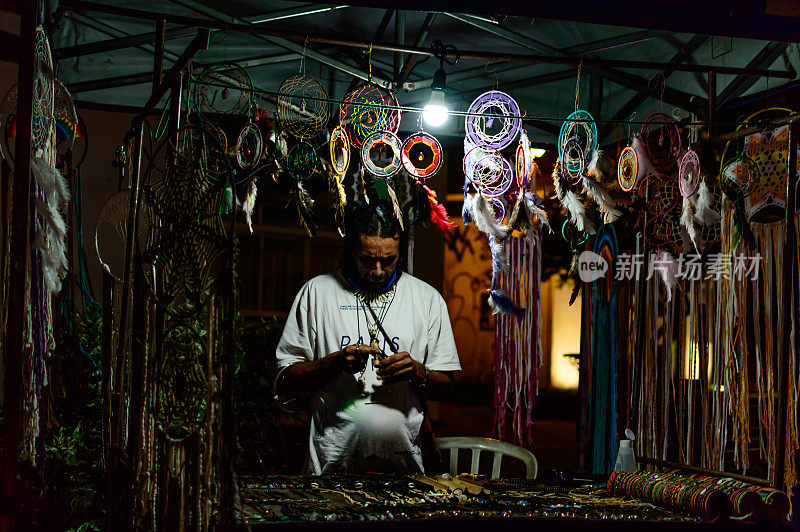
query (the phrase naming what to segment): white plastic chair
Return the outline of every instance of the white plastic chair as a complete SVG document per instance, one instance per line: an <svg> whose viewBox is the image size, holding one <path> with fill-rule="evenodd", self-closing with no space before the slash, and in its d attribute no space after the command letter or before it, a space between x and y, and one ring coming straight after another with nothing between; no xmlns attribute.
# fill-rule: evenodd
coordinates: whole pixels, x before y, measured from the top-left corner
<svg viewBox="0 0 800 532"><path fill-rule="evenodd" d="M491 475L491 479L499 478L503 455L521 460L526 467L526 479L536 479L538 472L538 463L534 454L530 451L519 446L493 439L477 437L443 437L436 440L440 450L450 449L450 475L457 475L459 449L468 449L472 450L470 474L478 474L481 453L485 450L494 453Z"/></svg>

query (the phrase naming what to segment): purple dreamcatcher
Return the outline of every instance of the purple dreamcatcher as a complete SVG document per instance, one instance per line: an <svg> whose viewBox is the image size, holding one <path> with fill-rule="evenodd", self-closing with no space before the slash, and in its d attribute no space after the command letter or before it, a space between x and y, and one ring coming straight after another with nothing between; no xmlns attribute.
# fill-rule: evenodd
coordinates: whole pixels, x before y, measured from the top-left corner
<svg viewBox="0 0 800 532"><path fill-rule="evenodd" d="M509 95L501 91L491 90L480 95L473 101L468 110L468 115L465 120L466 137L475 145L487 145L497 150L502 150L511 144L519 133L521 126L520 109L516 101Z"/></svg>

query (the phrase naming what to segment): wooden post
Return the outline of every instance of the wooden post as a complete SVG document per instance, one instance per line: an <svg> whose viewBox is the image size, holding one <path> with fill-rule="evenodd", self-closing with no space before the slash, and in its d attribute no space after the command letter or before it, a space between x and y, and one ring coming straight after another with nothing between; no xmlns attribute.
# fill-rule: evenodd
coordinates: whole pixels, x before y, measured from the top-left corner
<svg viewBox="0 0 800 532"><path fill-rule="evenodd" d="M15 149L15 169L11 206L14 210L9 237L10 241L10 265L8 311L6 350L4 354L4 408L5 419L0 480L2 495L0 499L0 532L10 532L13 527L13 518L16 508L15 489L18 466L18 448L22 435L21 413L23 382L22 373L25 320L27 295L25 291L30 240L29 229L30 201L32 117L36 28L38 2L28 0L21 2L20 51L18 79L17 134Z"/></svg>

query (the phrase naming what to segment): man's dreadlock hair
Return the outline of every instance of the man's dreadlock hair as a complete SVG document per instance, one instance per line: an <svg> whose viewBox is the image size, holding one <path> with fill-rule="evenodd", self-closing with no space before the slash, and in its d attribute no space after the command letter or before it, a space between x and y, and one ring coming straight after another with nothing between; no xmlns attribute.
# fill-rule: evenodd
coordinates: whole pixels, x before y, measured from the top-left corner
<svg viewBox="0 0 800 532"><path fill-rule="evenodd" d="M400 239L400 255L403 256L408 237L407 233L401 228L399 221L395 218L393 205L390 200L374 199L369 202L349 202L344 218L345 240L345 254L348 255L357 251L360 243L359 236L379 236L389 238L399 235Z"/></svg>

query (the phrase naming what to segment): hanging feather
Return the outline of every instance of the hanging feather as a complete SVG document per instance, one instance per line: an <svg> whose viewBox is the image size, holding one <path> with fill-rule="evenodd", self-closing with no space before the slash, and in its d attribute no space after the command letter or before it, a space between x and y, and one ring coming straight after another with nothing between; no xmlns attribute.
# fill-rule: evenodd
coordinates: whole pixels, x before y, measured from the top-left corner
<svg viewBox="0 0 800 532"><path fill-rule="evenodd" d="M450 221L445 206L438 202L436 193L424 184L420 183L421 187L425 191L430 208L430 212L429 214L430 220L441 232L445 233L450 229L454 228L455 224Z"/></svg>
<svg viewBox="0 0 800 532"><path fill-rule="evenodd" d="M44 199L36 198L35 204L37 211L44 219L44 226L38 228L34 240L34 248L41 250L43 276L48 290L54 294L61 291L61 282L65 276L68 269L66 254L66 242L67 230L66 223L60 211L70 198L66 182L57 170L40 157L32 157L31 162L31 171Z"/></svg>
<svg viewBox="0 0 800 532"><path fill-rule="evenodd" d="M303 186L301 182L297 181L296 200L296 204L299 220L301 225L308 235L312 237L316 236L317 232L317 226L312 217L312 208L314 203L313 199Z"/></svg>
<svg viewBox="0 0 800 532"><path fill-rule="evenodd" d="M476 226L483 233L493 236L499 240L505 239L508 235L510 228L498 223L495 219L494 209L479 192L473 196L471 212Z"/></svg>
<svg viewBox="0 0 800 532"><path fill-rule="evenodd" d="M597 232L593 224L586 218L584 206L576 194L567 188L565 183L561 174L561 163L557 160L552 174L556 195L560 202L566 210L570 220L580 232L585 231L589 234L593 234Z"/></svg>
<svg viewBox="0 0 800 532"><path fill-rule="evenodd" d="M684 229L686 234L696 250L699 252L699 248L697 244L697 232L694 223L694 207L690 198L684 197L682 201L682 211L680 219L680 224Z"/></svg>
<svg viewBox="0 0 800 532"><path fill-rule="evenodd" d="M541 223L545 225L552 232L550 228L548 218L545 210L541 206L540 200L536 194L529 191L526 191L524 195L529 214L536 218Z"/></svg>
<svg viewBox="0 0 800 532"><path fill-rule="evenodd" d="M656 254L655 260L660 266L658 270L667 291L667 301L671 301L673 293L677 284L677 278L679 266L672 254L663 250L659 250Z"/></svg>
<svg viewBox="0 0 800 532"><path fill-rule="evenodd" d="M399 205L398 199L395 192L389 183L387 181L387 192L393 206L394 215L398 221L400 225L402 231L404 231L403 215Z"/></svg>
<svg viewBox="0 0 800 532"><path fill-rule="evenodd" d="M470 224L473 220L473 216L472 212L473 206L473 196L465 192L463 205L462 210L462 214L463 222L465 226Z"/></svg>
<svg viewBox="0 0 800 532"><path fill-rule="evenodd" d="M511 214L508 219L508 225L512 231L516 230L527 231L530 227L531 220L528 214L527 206L524 197L524 193L519 192L518 194L513 208Z"/></svg>
<svg viewBox="0 0 800 532"><path fill-rule="evenodd" d="M509 265L508 256L502 243L498 242L493 236L489 236L489 241L492 260L492 279L493 287L497 287L496 283L499 279L499 273L508 273L509 269Z"/></svg>
<svg viewBox="0 0 800 532"><path fill-rule="evenodd" d="M489 291L490 295L488 299L488 302L495 315L499 313L514 316L521 319L525 317L525 309L516 306L506 293L502 290L493 290L495 289Z"/></svg>
<svg viewBox="0 0 800 532"><path fill-rule="evenodd" d="M250 183L243 202L242 205L242 209L251 234L253 233L252 222L252 216L256 201L257 192L256 179L253 179Z"/></svg>
<svg viewBox="0 0 800 532"><path fill-rule="evenodd" d="M638 170L636 178L636 183L640 183L646 176L658 173L647 156L645 148L640 136L637 133L633 138L631 145L637 154L637 162Z"/></svg>
<svg viewBox="0 0 800 532"><path fill-rule="evenodd" d="M585 190L588 196L596 202L603 217L604 224L614 223L621 215L621 212L616 208L616 204L603 186L585 174L582 178Z"/></svg>
<svg viewBox="0 0 800 532"><path fill-rule="evenodd" d="M590 160L587 166L587 175L599 183L609 182L613 178L616 168L613 160L607 153L600 149L596 149L592 153Z"/></svg>
<svg viewBox="0 0 800 532"><path fill-rule="evenodd" d="M712 197L711 192L704 179L700 184L698 192L698 197L696 205L695 219L702 225L711 226L721 219L719 213L715 212L712 207L713 198Z"/></svg>

